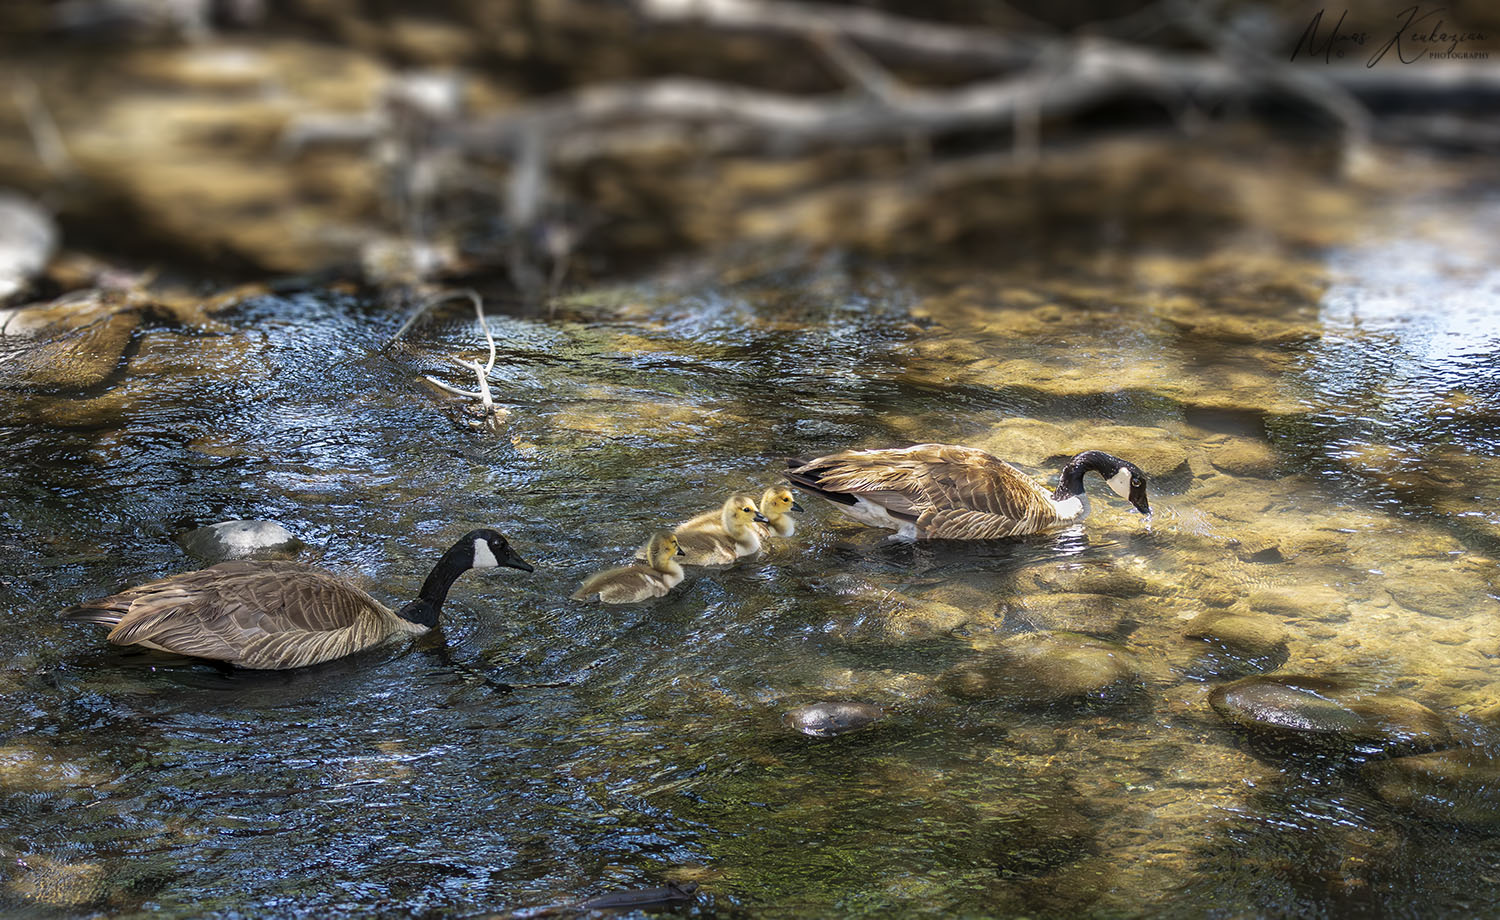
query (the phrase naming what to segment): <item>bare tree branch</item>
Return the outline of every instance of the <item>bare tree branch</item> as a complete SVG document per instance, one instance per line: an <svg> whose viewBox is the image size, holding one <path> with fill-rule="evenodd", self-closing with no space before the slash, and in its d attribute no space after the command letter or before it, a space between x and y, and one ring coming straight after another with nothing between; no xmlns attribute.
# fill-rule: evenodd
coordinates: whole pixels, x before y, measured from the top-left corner
<svg viewBox="0 0 1500 920"><path fill-rule="evenodd" d="M871 9L816 3L793 3L770 0L637 0L636 8L647 20L659 23L694 23L722 30L734 30L795 35L828 34L858 41L881 50L934 59L950 60L957 59L1008 67L1028 63L1047 50L1044 43L1031 37L1015 38L978 27L949 25L897 16Z"/></svg>

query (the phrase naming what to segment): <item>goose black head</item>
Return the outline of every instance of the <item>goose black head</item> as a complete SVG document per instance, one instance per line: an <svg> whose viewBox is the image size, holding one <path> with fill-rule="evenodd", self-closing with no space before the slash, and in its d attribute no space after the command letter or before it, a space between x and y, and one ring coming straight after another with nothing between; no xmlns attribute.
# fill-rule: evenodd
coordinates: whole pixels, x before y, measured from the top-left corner
<svg viewBox="0 0 1500 920"><path fill-rule="evenodd" d="M471 532L464 537L462 542L467 542L471 548L471 568L493 568L499 566L505 566L532 573L535 569L513 550L504 536L492 529L478 529Z"/></svg>
<svg viewBox="0 0 1500 920"><path fill-rule="evenodd" d="M1150 510L1147 495L1147 475L1135 464L1115 458L1110 458L1119 466L1112 471L1100 470L1113 492L1129 501L1143 514L1149 514Z"/></svg>

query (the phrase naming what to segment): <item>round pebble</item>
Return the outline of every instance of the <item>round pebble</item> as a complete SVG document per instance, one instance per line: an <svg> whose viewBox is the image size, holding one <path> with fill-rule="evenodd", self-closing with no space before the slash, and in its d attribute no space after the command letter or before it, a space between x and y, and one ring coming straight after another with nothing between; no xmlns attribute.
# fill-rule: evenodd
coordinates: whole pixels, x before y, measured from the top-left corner
<svg viewBox="0 0 1500 920"><path fill-rule="evenodd" d="M785 714L784 720L788 726L801 733L813 737L830 737L855 731L867 727L884 717L886 711L878 705L859 702L836 701L815 703L794 709Z"/></svg>

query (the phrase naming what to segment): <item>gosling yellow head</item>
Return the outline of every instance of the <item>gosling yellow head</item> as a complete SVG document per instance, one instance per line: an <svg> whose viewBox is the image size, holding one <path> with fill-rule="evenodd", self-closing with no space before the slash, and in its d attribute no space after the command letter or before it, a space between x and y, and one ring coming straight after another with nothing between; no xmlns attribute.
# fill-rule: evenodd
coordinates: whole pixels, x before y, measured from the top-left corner
<svg viewBox="0 0 1500 920"><path fill-rule="evenodd" d="M768 518L757 509L753 496L746 494L734 494L726 501L722 510L722 522L726 530L731 534L742 534L755 523L769 523Z"/></svg>
<svg viewBox="0 0 1500 920"><path fill-rule="evenodd" d="M796 525L794 520L789 516L789 512L802 512L803 508L797 503L791 489L773 486L763 491L759 504L760 510L768 522L761 526L766 535L775 535L788 538L794 534Z"/></svg>
<svg viewBox="0 0 1500 920"><path fill-rule="evenodd" d="M677 538L672 532L658 531L651 535L646 548L646 561L652 568L662 572L680 571L676 557L684 555Z"/></svg>

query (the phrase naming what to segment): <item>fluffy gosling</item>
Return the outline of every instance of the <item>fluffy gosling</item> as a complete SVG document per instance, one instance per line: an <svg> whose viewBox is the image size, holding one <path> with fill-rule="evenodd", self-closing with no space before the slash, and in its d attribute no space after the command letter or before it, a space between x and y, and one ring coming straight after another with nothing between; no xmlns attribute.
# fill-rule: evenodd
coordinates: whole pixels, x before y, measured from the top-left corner
<svg viewBox="0 0 1500 920"><path fill-rule="evenodd" d="M684 578L684 572L676 557L684 555L676 535L662 531L653 534L645 549L645 564L638 563L606 570L590 575L571 596L572 599L586 601L596 599L607 604L630 604L665 595Z"/></svg>
<svg viewBox="0 0 1500 920"><path fill-rule="evenodd" d="M711 565L733 563L737 558L757 553L761 547L761 537L757 525L769 522L756 507L752 495L735 494L725 501L717 515L701 515L678 526L674 531L685 556L684 563L690 565Z"/></svg>
<svg viewBox="0 0 1500 920"><path fill-rule="evenodd" d="M795 535L796 523L789 512L803 512L803 508L797 503L790 488L772 486L763 492L759 502L759 510L767 520L763 523L757 523L757 529L763 539L774 536L786 538Z"/></svg>

